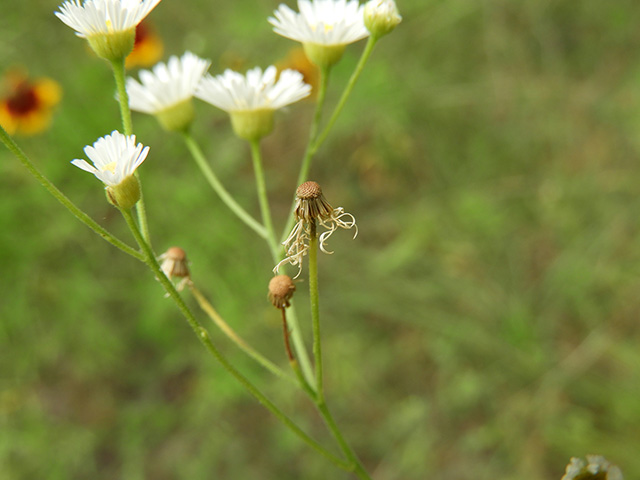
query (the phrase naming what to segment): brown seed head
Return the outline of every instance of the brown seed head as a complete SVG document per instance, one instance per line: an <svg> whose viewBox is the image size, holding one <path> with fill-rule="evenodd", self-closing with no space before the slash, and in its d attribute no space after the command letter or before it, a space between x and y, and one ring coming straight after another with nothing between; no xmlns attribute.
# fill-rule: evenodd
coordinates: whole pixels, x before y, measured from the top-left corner
<svg viewBox="0 0 640 480"><path fill-rule="evenodd" d="M298 199L303 200L319 199L322 195L322 190L318 183L311 181L306 181L299 186L296 191L296 195Z"/></svg>
<svg viewBox="0 0 640 480"><path fill-rule="evenodd" d="M268 290L269 288L268 298L275 307L280 309L291 306L289 301L296 289L295 285L290 277L286 275L277 275L270 280Z"/></svg>
<svg viewBox="0 0 640 480"><path fill-rule="evenodd" d="M325 199L322 193L322 190L318 183L311 181L307 181L300 185L296 191L297 201L295 211L295 215L298 220L302 219L308 222L313 221L319 217L322 219L329 217L334 209L331 206Z"/></svg>

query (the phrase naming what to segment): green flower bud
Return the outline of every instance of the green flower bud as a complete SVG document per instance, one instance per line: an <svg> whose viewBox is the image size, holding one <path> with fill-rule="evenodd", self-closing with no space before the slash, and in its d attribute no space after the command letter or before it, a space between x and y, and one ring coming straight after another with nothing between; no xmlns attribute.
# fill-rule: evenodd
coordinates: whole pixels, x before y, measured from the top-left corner
<svg viewBox="0 0 640 480"><path fill-rule="evenodd" d="M394 0L370 0L366 5L364 9L364 22L365 26L369 31L373 37L379 38L391 32L401 22L402 18L399 14L397 7Z"/></svg>

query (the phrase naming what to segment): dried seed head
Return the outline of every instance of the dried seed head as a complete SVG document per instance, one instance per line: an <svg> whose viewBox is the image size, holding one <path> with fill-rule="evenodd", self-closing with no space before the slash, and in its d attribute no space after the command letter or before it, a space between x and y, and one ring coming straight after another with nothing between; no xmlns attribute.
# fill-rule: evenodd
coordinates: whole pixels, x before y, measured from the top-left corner
<svg viewBox="0 0 640 480"><path fill-rule="evenodd" d="M172 247L159 257L162 261L161 268L170 280L174 277L181 278L188 278L190 275L188 267L188 263L185 251L179 247Z"/></svg>
<svg viewBox="0 0 640 480"><path fill-rule="evenodd" d="M296 195L299 199L304 200L316 199L322 196L322 190L319 184L313 181L306 181L299 186L296 191Z"/></svg>
<svg viewBox="0 0 640 480"><path fill-rule="evenodd" d="M275 307L280 309L291 306L289 300L290 300L296 288L295 285L290 277L286 275L277 275L270 280L268 290L269 288L268 298Z"/></svg>
<svg viewBox="0 0 640 480"><path fill-rule="evenodd" d="M315 220L318 218L322 219L330 216L333 209L329 203L324 198L321 188L318 183L311 181L307 181L300 185L296 191L297 201L295 211L296 220L304 220L308 222Z"/></svg>

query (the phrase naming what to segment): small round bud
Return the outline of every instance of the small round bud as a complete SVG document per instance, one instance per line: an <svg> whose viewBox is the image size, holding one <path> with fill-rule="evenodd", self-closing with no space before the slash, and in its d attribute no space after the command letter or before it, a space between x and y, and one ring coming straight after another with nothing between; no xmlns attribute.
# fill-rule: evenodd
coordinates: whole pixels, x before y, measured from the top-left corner
<svg viewBox="0 0 640 480"><path fill-rule="evenodd" d="M399 14L397 7L394 0L371 0L365 5L364 12L364 22L366 27L373 37L380 37L389 33L401 22L402 18Z"/></svg>
<svg viewBox="0 0 640 480"><path fill-rule="evenodd" d="M296 288L295 285L290 277L286 275L277 275L270 280L268 290L268 297L271 303L277 308L281 309L290 306L290 300Z"/></svg>
<svg viewBox="0 0 640 480"><path fill-rule="evenodd" d="M298 220L302 219L306 221L312 221L318 218L324 219L332 215L333 208L324 198L321 187L315 181L307 181L300 185L296 191L297 201L295 211L295 215Z"/></svg>
<svg viewBox="0 0 640 480"><path fill-rule="evenodd" d="M173 246L160 256L162 261L161 268L168 278L176 277L181 278L190 276L186 254L186 253L182 248Z"/></svg>

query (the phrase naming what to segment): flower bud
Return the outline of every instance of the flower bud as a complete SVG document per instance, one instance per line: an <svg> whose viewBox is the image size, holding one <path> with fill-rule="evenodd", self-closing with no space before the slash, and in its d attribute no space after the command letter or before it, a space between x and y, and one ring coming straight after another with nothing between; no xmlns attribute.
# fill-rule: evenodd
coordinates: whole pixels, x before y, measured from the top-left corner
<svg viewBox="0 0 640 480"><path fill-rule="evenodd" d="M379 38L391 32L401 22L402 18L399 14L397 7L394 0L370 0L366 5L364 9L364 22L365 26L369 31L373 37Z"/></svg>
<svg viewBox="0 0 640 480"><path fill-rule="evenodd" d="M270 280L268 290L268 297L271 303L277 308L281 309L290 306L289 300L291 299L296 288L295 285L290 277L286 275L277 275Z"/></svg>
<svg viewBox="0 0 640 480"><path fill-rule="evenodd" d="M561 480L623 480L623 476L621 470L616 466L609 463L602 455L586 455L586 461L581 458L572 457L570 463L567 465L565 473Z"/></svg>

